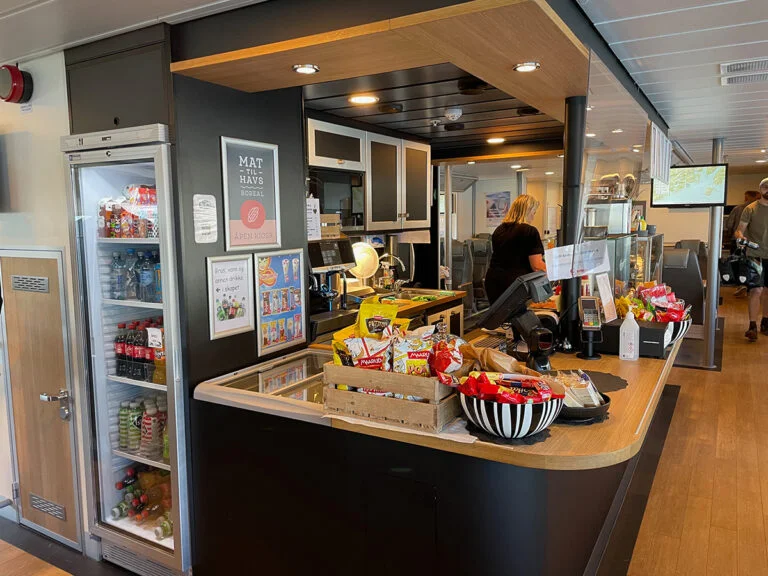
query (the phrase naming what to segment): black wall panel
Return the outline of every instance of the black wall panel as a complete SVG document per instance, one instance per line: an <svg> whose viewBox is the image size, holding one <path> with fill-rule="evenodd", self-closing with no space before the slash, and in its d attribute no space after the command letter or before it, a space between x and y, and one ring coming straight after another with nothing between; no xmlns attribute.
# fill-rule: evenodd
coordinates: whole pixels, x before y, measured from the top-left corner
<svg viewBox="0 0 768 576"><path fill-rule="evenodd" d="M262 361L257 354L257 331L215 340L209 339L206 256L226 255L225 240L220 138L224 136L278 145L282 242L282 249L303 248L306 256L306 243L304 197L304 155L301 89L297 88L251 94L187 78L176 76L174 82L176 129L176 200L177 214L182 335L186 364L184 369L190 392L200 382ZM195 244L192 201L194 194L210 194L216 197L218 217L218 242L209 244ZM292 350L284 350L275 355L287 354Z"/></svg>
<svg viewBox="0 0 768 576"><path fill-rule="evenodd" d="M354 0L271 0L258 4L173 26L173 60L178 61L280 41L364 24L462 3L469 0L390 0L377 2Z"/></svg>

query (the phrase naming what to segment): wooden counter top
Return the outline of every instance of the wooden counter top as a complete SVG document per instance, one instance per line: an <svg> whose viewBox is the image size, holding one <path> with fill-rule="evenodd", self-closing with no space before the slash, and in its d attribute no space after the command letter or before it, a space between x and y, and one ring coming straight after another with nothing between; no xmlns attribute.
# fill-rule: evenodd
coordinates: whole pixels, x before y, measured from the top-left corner
<svg viewBox="0 0 768 576"><path fill-rule="evenodd" d="M658 402L680 346L680 341L673 346L667 360L642 358L635 362L619 360L618 356L605 355L598 361L584 361L574 355L556 354L552 359L553 370L581 369L612 374L623 379L628 383L625 388L608 393L611 399L609 416L606 420L588 425L555 423L539 435L521 440L499 440L495 442L479 440L473 443L463 443L433 435L424 435L379 428L333 419L332 426L339 429L370 435L494 461L532 468L556 470L575 470L607 467L630 459L639 451L656 410Z"/></svg>
<svg viewBox="0 0 768 576"><path fill-rule="evenodd" d="M421 302L411 302L413 303L403 305L399 308L397 316L400 317L409 317L429 309L462 300L466 296L466 291L454 291L454 296L439 296L436 300Z"/></svg>

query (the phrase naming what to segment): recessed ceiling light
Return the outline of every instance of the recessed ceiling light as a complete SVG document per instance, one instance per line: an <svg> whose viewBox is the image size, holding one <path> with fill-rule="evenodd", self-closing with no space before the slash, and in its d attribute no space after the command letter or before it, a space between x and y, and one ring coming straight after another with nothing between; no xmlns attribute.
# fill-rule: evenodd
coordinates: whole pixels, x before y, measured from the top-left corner
<svg viewBox="0 0 768 576"><path fill-rule="evenodd" d="M351 96L348 100L350 103L358 105L366 105L373 104L379 101L379 97L369 94L360 94Z"/></svg>
<svg viewBox="0 0 768 576"><path fill-rule="evenodd" d="M293 71L299 74L310 75L319 72L319 67L313 64L297 64L292 67Z"/></svg>
<svg viewBox="0 0 768 576"><path fill-rule="evenodd" d="M522 165L516 164L514 164L509 167L513 169L518 169L522 168Z"/></svg>
<svg viewBox="0 0 768 576"><path fill-rule="evenodd" d="M505 142L505 138L501 137L492 137L487 139L487 143L490 144L499 144Z"/></svg>
<svg viewBox="0 0 768 576"><path fill-rule="evenodd" d="M768 151L765 149L761 149L760 151L761 153L765 153Z"/></svg>
<svg viewBox="0 0 768 576"><path fill-rule="evenodd" d="M636 153L640 153L641 151L641 150L637 148L633 148L632 151L632 152Z"/></svg>
<svg viewBox="0 0 768 576"><path fill-rule="evenodd" d="M587 112L588 111L592 111L594 108L594 106L590 105L586 107Z"/></svg>
<svg viewBox="0 0 768 576"><path fill-rule="evenodd" d="M518 72L532 72L538 70L540 67L540 63L536 62L524 62L518 64L514 66L514 70Z"/></svg>
<svg viewBox="0 0 768 576"><path fill-rule="evenodd" d="M550 176L556 174L552 171L549 171L545 172L545 175Z"/></svg>
<svg viewBox="0 0 768 576"><path fill-rule="evenodd" d="M756 163L766 163L767 161L763 159L759 160L756 160Z"/></svg>
<svg viewBox="0 0 768 576"><path fill-rule="evenodd" d="M516 171L518 172L523 172L528 171L531 169L529 168L521 168Z"/></svg>
<svg viewBox="0 0 768 576"><path fill-rule="evenodd" d="M593 138L597 135L594 133L586 133L586 137L589 138Z"/></svg>
<svg viewBox="0 0 768 576"><path fill-rule="evenodd" d="M559 154L558 153L557 158L564 158L564 154Z"/></svg>
<svg viewBox="0 0 768 576"><path fill-rule="evenodd" d="M468 161L467 164L469 165L473 165L477 163L474 161Z"/></svg>
<svg viewBox="0 0 768 576"><path fill-rule="evenodd" d="M616 134L621 133L623 133L623 129L619 128L612 130L612 133Z"/></svg>
<svg viewBox="0 0 768 576"><path fill-rule="evenodd" d="M642 148L643 145L637 144L636 144L631 147L635 148Z"/></svg>

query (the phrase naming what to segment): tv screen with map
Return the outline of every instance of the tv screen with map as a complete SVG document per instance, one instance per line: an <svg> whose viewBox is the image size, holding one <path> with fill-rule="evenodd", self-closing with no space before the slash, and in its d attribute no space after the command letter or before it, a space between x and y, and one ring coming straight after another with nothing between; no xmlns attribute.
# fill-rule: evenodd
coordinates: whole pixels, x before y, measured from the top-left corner
<svg viewBox="0 0 768 576"><path fill-rule="evenodd" d="M651 202L652 207L680 208L724 206L726 202L727 180L727 164L713 164L676 167L670 168L669 184L664 184L656 179L652 181Z"/></svg>

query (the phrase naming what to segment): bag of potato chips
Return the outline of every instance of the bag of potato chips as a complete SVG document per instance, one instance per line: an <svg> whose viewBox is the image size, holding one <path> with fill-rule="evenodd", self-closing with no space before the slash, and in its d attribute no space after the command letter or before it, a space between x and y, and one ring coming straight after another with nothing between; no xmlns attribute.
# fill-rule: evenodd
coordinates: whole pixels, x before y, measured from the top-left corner
<svg viewBox="0 0 768 576"><path fill-rule="evenodd" d="M381 338L388 329L392 329L398 310L397 305L393 304L380 303L377 296L363 301L360 306L358 313L357 326L357 332L360 337L367 338Z"/></svg>
<svg viewBox="0 0 768 576"><path fill-rule="evenodd" d="M426 377L430 376L429 360L432 354L432 338L435 326L425 326L416 330L408 332L403 336L395 337L393 343L393 371L400 373Z"/></svg>

